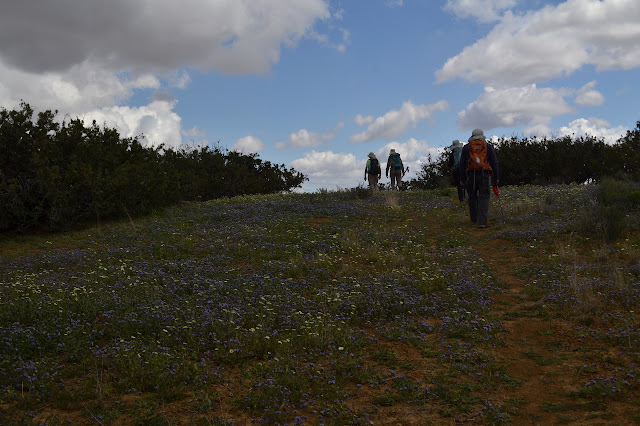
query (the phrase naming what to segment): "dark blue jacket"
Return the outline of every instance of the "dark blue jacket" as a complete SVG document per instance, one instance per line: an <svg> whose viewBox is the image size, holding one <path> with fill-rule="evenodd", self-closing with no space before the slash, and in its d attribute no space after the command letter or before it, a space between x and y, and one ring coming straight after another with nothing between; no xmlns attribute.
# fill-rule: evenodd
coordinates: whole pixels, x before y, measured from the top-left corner
<svg viewBox="0 0 640 426"><path fill-rule="evenodd" d="M487 142L487 160L492 169L493 183L497 184L499 180L499 173L498 160L494 149L492 145ZM466 180L466 169L468 165L470 159L469 152L469 143L464 145L462 152L458 171L459 175L463 182Z"/></svg>

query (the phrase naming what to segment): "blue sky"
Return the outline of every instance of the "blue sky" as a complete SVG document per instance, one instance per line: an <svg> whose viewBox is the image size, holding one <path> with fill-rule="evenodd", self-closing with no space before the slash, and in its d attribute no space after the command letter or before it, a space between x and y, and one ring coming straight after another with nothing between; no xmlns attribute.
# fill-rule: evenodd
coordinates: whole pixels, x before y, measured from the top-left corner
<svg viewBox="0 0 640 426"><path fill-rule="evenodd" d="M304 190L348 188L361 184L367 153L374 152L384 161L391 147L401 153L413 176L420 166L455 139L465 141L474 128L482 128L488 136L534 136L593 135L614 143L640 120L640 2L636 0L428 0L148 0L144 1L33 0L5 5L0 20L0 106L11 110L23 99L37 109L60 110L60 118L79 117L117 128L123 137L143 135L147 144L214 146L256 153L261 159L295 168L309 177Z"/></svg>

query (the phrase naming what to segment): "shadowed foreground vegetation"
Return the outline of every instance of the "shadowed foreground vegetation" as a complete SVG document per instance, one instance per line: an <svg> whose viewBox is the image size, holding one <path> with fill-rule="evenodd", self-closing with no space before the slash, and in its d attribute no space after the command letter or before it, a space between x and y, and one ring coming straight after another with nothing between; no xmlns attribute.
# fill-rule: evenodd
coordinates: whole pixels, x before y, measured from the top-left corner
<svg viewBox="0 0 640 426"><path fill-rule="evenodd" d="M636 423L640 421L640 328L640 236L638 210L640 189L632 182L606 181L599 185L514 186L503 188L503 196L492 201L489 230L472 227L452 190L386 192L363 198L355 191L247 196L184 205L153 216L72 233L4 238L0 243L0 424L261 424L453 424L458 422L532 424Z"/></svg>
<svg viewBox="0 0 640 426"><path fill-rule="evenodd" d="M34 110L24 102L19 110L0 109L0 231L65 230L82 225L99 223L108 220L137 217L186 201L198 201L249 194L265 194L285 192L301 186L306 178L295 170L260 160L256 154L243 154L218 148L180 148L144 146L138 138L121 138L116 129L100 128L95 121L87 126L80 118L59 123L55 120L56 112L48 111L40 112L34 118Z"/></svg>

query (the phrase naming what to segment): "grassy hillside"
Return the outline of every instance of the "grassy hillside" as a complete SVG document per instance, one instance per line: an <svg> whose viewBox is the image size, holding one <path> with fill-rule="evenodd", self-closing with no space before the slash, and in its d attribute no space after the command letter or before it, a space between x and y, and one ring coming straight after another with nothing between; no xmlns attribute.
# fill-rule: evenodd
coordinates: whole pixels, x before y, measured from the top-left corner
<svg viewBox="0 0 640 426"><path fill-rule="evenodd" d="M452 424L462 422L482 424L624 424L640 422L640 239L637 185L609 181L599 186L506 187L500 199L492 199L489 229L474 228L452 191L383 192L373 197L358 189L344 192L243 197L186 205L156 216L68 234L0 239L0 424L217 424Z"/></svg>

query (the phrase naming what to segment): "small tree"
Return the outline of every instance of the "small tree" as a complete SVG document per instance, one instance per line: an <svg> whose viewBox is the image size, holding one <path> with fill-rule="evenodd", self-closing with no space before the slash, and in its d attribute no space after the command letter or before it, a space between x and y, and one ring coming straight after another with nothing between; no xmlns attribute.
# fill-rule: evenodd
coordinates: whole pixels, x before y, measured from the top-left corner
<svg viewBox="0 0 640 426"><path fill-rule="evenodd" d="M451 151L449 148L445 148L445 149L434 162L432 159L431 154L429 154L427 163L423 164L418 172L416 177L410 181L408 183L411 188L422 189L432 189L443 188L454 184L448 165L448 158Z"/></svg>

